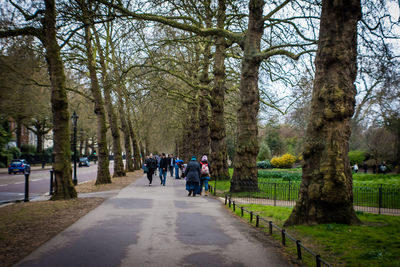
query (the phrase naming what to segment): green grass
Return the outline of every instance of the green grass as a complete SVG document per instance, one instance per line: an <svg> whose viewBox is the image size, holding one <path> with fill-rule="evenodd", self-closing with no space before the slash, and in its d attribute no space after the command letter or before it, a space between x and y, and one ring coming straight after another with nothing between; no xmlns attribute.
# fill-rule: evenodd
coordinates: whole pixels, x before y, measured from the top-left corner
<svg viewBox="0 0 400 267"><path fill-rule="evenodd" d="M382 190L383 196L381 202L381 207L386 208L400 208L400 189L395 190L400 187L400 174L369 174L359 173L353 175L354 183L354 204L360 206L379 207L379 191L378 187L382 186L387 189ZM294 172L289 172L286 170L273 169L271 170L259 170L259 191L255 193L240 193L240 197L262 198L284 200L297 200L298 196L298 191L301 180L301 174L300 169L294 169ZM230 181L217 181L217 193L220 195L229 192L230 186ZM229 169L230 175L233 173L233 169ZM289 188L289 182L291 191L289 196L288 190ZM214 186L213 181L210 185Z"/></svg>
<svg viewBox="0 0 400 267"><path fill-rule="evenodd" d="M353 174L353 177L354 185L391 185L400 186L400 174L369 174L360 173L356 174Z"/></svg>
<svg viewBox="0 0 400 267"><path fill-rule="evenodd" d="M304 245L335 266L400 266L400 241L399 237L400 229L400 217L380 215L357 213L357 215L362 222L361 226L352 226L336 224L323 224L315 226L294 226L286 228L286 231L297 239L300 239ZM282 227L284 222L290 215L292 208L288 207L278 207L258 205L242 205L248 210L255 212L267 220L271 220L277 225ZM287 251L296 257L296 250L293 242L287 240ZM309 256L305 257L305 263L310 266L315 266L315 259ZM275 228L274 238L281 240L280 235ZM240 209L236 208L236 214L240 217ZM268 232L268 228L263 225L263 230ZM249 214L245 214L245 218L249 220ZM303 251L303 255L309 254Z"/></svg>

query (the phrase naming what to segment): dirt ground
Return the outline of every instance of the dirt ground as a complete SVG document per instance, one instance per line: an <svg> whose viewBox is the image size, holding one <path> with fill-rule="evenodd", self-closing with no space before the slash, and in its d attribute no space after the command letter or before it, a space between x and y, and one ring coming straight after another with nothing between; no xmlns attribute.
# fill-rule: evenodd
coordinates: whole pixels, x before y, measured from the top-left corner
<svg viewBox="0 0 400 267"><path fill-rule="evenodd" d="M80 218L102 203L106 199L98 198L81 198L70 200L30 202L24 203L22 202L0 207L0 266L11 266L19 261L41 245L71 225ZM102 185L94 185L95 181L92 181L78 185L76 189L78 193L84 193L106 191L122 189L143 175L143 171L139 170L132 173L128 173L126 177L112 179L112 184Z"/></svg>

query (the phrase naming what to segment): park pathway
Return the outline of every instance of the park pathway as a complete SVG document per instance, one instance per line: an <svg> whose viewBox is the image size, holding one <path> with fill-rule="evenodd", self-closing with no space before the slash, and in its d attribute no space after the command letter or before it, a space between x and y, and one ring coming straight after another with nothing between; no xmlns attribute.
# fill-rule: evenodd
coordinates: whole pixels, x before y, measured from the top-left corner
<svg viewBox="0 0 400 267"><path fill-rule="evenodd" d="M102 204L18 263L17 266L55 266L59 267L82 266L110 267L115 266L245 266L291 266L273 242L248 225L231 215L217 199L202 196L188 197L185 188L185 181L168 177L165 187L159 185L159 178L154 179L152 187L147 186L147 179L143 177L124 189L117 195L108 199Z"/></svg>

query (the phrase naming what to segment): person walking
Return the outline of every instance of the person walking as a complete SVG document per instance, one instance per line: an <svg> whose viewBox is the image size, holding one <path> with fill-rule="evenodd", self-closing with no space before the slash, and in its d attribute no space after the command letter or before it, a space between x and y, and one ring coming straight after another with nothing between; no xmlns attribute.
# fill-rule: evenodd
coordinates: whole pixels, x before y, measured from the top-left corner
<svg viewBox="0 0 400 267"><path fill-rule="evenodd" d="M208 196L208 182L210 179L210 168L211 168L206 155L203 155L203 156L200 163L201 167L200 182L200 196L202 191L203 185L204 183L205 196Z"/></svg>
<svg viewBox="0 0 400 267"><path fill-rule="evenodd" d="M159 172L159 175L161 181L161 173L162 175L160 166L161 156L158 156L157 159L157 168Z"/></svg>
<svg viewBox="0 0 400 267"><path fill-rule="evenodd" d="M161 174L160 172L161 185L165 186L167 172L168 164L168 159L166 157L165 153L162 153L162 156L160 162L160 168Z"/></svg>
<svg viewBox="0 0 400 267"><path fill-rule="evenodd" d="M175 166L174 164L175 170L175 179L180 179L179 172L179 167L180 169L179 162L182 162L177 156L175 160Z"/></svg>
<svg viewBox="0 0 400 267"><path fill-rule="evenodd" d="M175 160L173 156L173 154L169 154L168 157L167 161L168 163L168 167L170 174L171 177L173 177L174 170Z"/></svg>
<svg viewBox="0 0 400 267"><path fill-rule="evenodd" d="M184 175L186 178L186 190L188 190L189 191L188 196L191 196L193 193L193 197L195 197L196 193L199 192L200 173L201 169L200 165L197 161L196 157L192 156L191 160L187 165Z"/></svg>
<svg viewBox="0 0 400 267"><path fill-rule="evenodd" d="M386 162L383 161L379 166L379 169L380 173L385 174L386 174L387 170Z"/></svg>
<svg viewBox="0 0 400 267"><path fill-rule="evenodd" d="M149 156L146 156L146 159L144 165L145 173L147 170L147 177L149 181L149 185L150 187L152 183L152 179L153 177L154 171L156 167L153 158L153 154L152 156L151 152Z"/></svg>
<svg viewBox="0 0 400 267"><path fill-rule="evenodd" d="M364 173L367 173L368 171L368 166L366 161L364 161L363 165Z"/></svg>
<svg viewBox="0 0 400 267"><path fill-rule="evenodd" d="M359 164L355 163L353 168L355 173L358 173L358 165Z"/></svg>

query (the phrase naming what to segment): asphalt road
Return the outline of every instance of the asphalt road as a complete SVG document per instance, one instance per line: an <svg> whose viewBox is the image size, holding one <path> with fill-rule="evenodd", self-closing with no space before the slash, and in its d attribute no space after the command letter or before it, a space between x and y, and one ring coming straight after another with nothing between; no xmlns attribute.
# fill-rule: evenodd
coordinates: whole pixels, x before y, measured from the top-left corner
<svg viewBox="0 0 400 267"><path fill-rule="evenodd" d="M4 169L0 174L0 204L24 199L25 182L25 178L24 174L13 174L9 175ZM31 172L29 178L29 192L30 200L44 194L48 193L50 188L50 167L45 166L47 167L43 169L32 167ZM77 167L77 177L78 183L81 183L90 180L96 179L97 171L97 164L91 164L90 167ZM112 175L113 162L110 162L110 171Z"/></svg>

